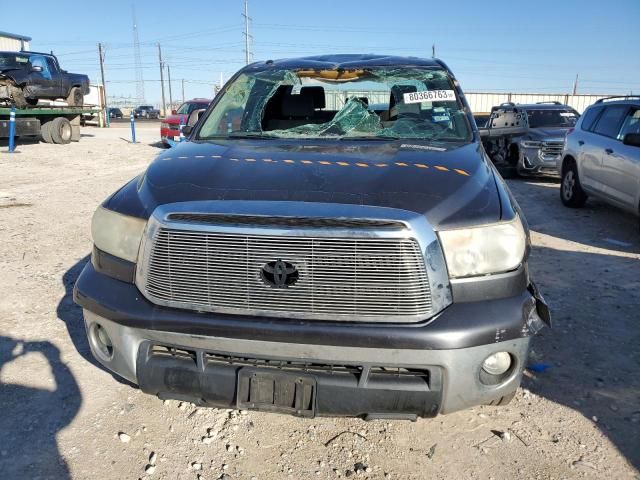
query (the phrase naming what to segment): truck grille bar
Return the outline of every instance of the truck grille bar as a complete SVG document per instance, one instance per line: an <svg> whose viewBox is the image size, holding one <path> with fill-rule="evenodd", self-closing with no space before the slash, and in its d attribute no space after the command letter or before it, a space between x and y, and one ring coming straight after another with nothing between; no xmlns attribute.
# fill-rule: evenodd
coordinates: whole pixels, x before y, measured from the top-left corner
<svg viewBox="0 0 640 480"><path fill-rule="evenodd" d="M139 285L147 299L162 305L200 311L337 321L386 322L416 322L428 318L432 311L430 287L424 260L418 242L412 238L347 237L343 238L284 235L237 234L224 232L178 229L163 225L148 240L151 244L141 266L144 274ZM264 275L278 261L287 266L290 281L276 289Z"/></svg>
<svg viewBox="0 0 640 480"><path fill-rule="evenodd" d="M541 156L545 159L553 159L559 157L562 153L564 146L564 141L546 141L542 143L541 152Z"/></svg>

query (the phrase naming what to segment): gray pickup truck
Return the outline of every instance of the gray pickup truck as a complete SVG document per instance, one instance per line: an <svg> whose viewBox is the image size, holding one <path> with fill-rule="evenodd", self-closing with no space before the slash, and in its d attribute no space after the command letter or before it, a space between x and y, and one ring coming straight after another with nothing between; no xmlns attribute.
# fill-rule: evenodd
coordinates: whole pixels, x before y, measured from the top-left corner
<svg viewBox="0 0 640 480"><path fill-rule="evenodd" d="M478 405L508 403L520 383L532 336L550 320L548 309L530 277L527 262L530 244L525 216L480 146L480 137L464 95L452 72L441 60L369 55L329 55L253 63L237 72L205 111L193 111L183 131L190 138L158 156L145 171L109 197L96 211L92 221L93 255L75 284L74 299L83 309L90 350L103 366L153 395L218 407L275 411L301 416L343 416L416 419ZM383 94L389 101L371 111Z"/></svg>
<svg viewBox="0 0 640 480"><path fill-rule="evenodd" d="M569 106L556 102L544 102L533 104L516 104L508 102L492 108L491 116L482 130L492 131L491 135L483 134L483 144L488 154L500 172L506 177L517 175L526 176L547 173L556 173L556 162L560 158L564 144L564 138L568 131L575 126L579 113ZM521 119L511 124L503 120L513 116ZM509 132L503 135L503 127L508 127Z"/></svg>
<svg viewBox="0 0 640 480"><path fill-rule="evenodd" d="M57 58L51 54L32 52L14 52L0 51L0 101L12 102L20 109L36 105L39 99L56 100L61 99L66 100L69 106L84 106L84 95L89 94L89 79L87 75L70 73L60 68Z"/></svg>

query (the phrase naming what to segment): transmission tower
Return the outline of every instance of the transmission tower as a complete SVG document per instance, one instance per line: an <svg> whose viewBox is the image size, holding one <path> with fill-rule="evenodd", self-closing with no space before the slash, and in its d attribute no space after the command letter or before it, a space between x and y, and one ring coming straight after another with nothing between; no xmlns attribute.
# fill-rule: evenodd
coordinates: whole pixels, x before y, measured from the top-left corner
<svg viewBox="0 0 640 480"><path fill-rule="evenodd" d="M138 105L145 103L144 83L142 65L138 29L136 19L135 7L132 2L133 30L134 52L134 58L136 81L136 94Z"/></svg>
<svg viewBox="0 0 640 480"><path fill-rule="evenodd" d="M250 49L250 42L252 38L249 32L249 28L251 19L248 14L248 0L244 0L244 12L242 16L244 19L245 29L243 33L245 42L245 50L244 48L245 56L245 61L247 65L251 62L252 55Z"/></svg>

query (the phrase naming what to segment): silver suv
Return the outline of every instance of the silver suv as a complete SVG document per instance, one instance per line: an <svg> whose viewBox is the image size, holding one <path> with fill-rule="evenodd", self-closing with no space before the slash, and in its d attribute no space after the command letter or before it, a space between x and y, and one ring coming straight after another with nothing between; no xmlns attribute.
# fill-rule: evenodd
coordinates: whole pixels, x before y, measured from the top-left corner
<svg viewBox="0 0 640 480"><path fill-rule="evenodd" d="M640 96L602 98L586 109L574 128L568 132L561 160L558 163L558 170L561 176L561 199L564 205L575 208L584 206L589 194L640 216Z"/></svg>

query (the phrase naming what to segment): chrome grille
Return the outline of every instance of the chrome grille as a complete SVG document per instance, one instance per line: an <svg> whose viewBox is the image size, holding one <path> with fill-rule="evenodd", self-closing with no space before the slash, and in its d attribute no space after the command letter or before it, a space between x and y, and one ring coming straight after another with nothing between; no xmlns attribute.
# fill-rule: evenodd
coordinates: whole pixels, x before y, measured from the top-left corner
<svg viewBox="0 0 640 480"><path fill-rule="evenodd" d="M327 238L323 237L251 235L177 229L164 226L156 230L151 241L148 257L144 259L142 289L150 300L164 305L201 311L333 320L392 322L403 321L418 321L428 317L432 308L429 284L424 262L418 243L412 238ZM298 281L287 288L272 288L261 278L261 269L268 263L280 259L298 268Z"/></svg>
<svg viewBox="0 0 640 480"><path fill-rule="evenodd" d="M556 158L561 155L564 147L564 141L547 141L542 143L541 154L543 157L550 158Z"/></svg>

